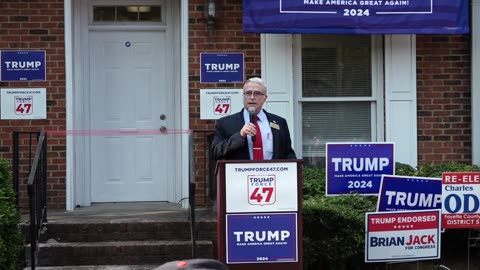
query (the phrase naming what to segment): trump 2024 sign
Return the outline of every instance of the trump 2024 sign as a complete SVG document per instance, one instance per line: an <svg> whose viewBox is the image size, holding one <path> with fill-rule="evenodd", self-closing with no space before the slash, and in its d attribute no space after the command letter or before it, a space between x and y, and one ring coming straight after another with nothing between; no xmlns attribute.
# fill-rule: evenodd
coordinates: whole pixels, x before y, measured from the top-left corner
<svg viewBox="0 0 480 270"><path fill-rule="evenodd" d="M366 142L364 143L327 143L326 148L326 195L336 195L353 193L357 193L367 195L378 195L382 174L393 175L395 170L394 153L394 143L378 143Z"/></svg>
<svg viewBox="0 0 480 270"><path fill-rule="evenodd" d="M233 53L229 52L227 53L201 53L200 56L201 73L200 79L201 83L225 83L244 82L244 53Z"/></svg>
<svg viewBox="0 0 480 270"><path fill-rule="evenodd" d="M395 261L419 260L436 259L440 258L440 244L441 240L440 233L440 209L428 210L406 211L384 212L366 213L365 262L372 262Z"/></svg>

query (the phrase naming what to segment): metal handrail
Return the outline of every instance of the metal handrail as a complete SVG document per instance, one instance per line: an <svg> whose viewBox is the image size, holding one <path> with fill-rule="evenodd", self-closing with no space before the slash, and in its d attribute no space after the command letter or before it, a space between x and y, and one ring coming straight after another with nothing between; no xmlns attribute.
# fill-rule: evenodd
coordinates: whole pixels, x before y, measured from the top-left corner
<svg viewBox="0 0 480 270"><path fill-rule="evenodd" d="M29 230L26 243L30 242L30 261L31 269L35 270L36 262L36 257L42 225L47 221L47 135L43 132L14 132L13 135L13 183L16 194L16 201L17 209L20 209L20 201L19 197L20 191L20 158L24 157L28 158L28 179L27 183L29 215L30 221ZM27 135L28 145L27 155L19 153L26 148L19 145L24 141L19 137L22 135ZM33 139L37 138L35 153L32 160L33 147L35 146Z"/></svg>
<svg viewBox="0 0 480 270"><path fill-rule="evenodd" d="M213 134L213 130L192 130L189 135L189 158L190 162L189 167L189 200L190 220L192 248L192 258L196 258L196 227L195 223L196 199L196 179L197 175L195 174L196 170L195 153L196 143L195 145L196 134L203 134L203 175L199 175L203 177L205 193L203 197L208 198L207 187L210 183L210 176L211 174L209 166L210 162L209 157L209 148L208 135ZM207 200L205 198L205 203Z"/></svg>
<svg viewBox="0 0 480 270"><path fill-rule="evenodd" d="M39 136L36 151L28 179L29 210L30 212L30 224L29 228L30 238L30 257L31 269L35 270L36 262L36 254L38 247L42 226L47 220L47 189L46 191L47 183L47 138L45 133L41 132Z"/></svg>

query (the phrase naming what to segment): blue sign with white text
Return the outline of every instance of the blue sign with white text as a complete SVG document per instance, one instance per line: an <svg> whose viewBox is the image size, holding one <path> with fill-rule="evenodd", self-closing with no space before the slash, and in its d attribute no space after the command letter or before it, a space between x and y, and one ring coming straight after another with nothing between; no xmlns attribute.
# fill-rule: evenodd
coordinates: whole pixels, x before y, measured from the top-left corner
<svg viewBox="0 0 480 270"><path fill-rule="evenodd" d="M378 195L382 175L385 174L393 175L395 170L394 151L394 143L327 143L326 148L326 191L327 195L336 195L353 193L357 193L367 195Z"/></svg>
<svg viewBox="0 0 480 270"><path fill-rule="evenodd" d="M200 79L201 83L227 83L244 82L244 53L201 53L200 57L201 71L201 75Z"/></svg>
<svg viewBox="0 0 480 270"><path fill-rule="evenodd" d="M298 262L297 213L263 213L261 214L226 214L226 240L227 252L226 250L227 263L257 263L280 262Z"/></svg>
<svg viewBox="0 0 480 270"><path fill-rule="evenodd" d="M245 32L268 33L286 33L359 34L454 34L469 33L469 1L465 0L360 0L265 0L259 1L243 0L243 28Z"/></svg>
<svg viewBox="0 0 480 270"><path fill-rule="evenodd" d="M383 175L378 199L377 212L396 211L415 210L442 209L442 182L441 178L412 177L408 176L403 176Z"/></svg>
<svg viewBox="0 0 480 270"><path fill-rule="evenodd" d="M1 81L46 81L46 51L0 51L1 65Z"/></svg>

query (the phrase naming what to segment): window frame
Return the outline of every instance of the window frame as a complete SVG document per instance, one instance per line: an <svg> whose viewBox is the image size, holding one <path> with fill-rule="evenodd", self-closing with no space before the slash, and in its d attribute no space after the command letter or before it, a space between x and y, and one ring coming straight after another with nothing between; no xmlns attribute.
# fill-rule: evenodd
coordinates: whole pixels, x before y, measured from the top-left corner
<svg viewBox="0 0 480 270"><path fill-rule="evenodd" d="M296 34L292 36L293 58L293 85L294 89L293 94L295 112L294 121L295 125L294 129L296 138L301 138L296 140L295 146L296 152L298 157L303 157L302 106L303 103L320 102L370 102L371 110L371 134L372 142L383 142L385 139L385 120L384 113L385 109L384 98L384 60L383 35L371 35L371 43L372 83L372 95L369 97L303 97L302 84L302 34Z"/></svg>

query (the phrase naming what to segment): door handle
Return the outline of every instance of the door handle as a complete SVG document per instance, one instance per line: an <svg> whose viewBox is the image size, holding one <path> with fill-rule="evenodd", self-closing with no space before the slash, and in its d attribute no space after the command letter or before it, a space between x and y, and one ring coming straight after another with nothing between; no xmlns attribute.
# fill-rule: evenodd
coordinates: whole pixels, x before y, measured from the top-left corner
<svg viewBox="0 0 480 270"><path fill-rule="evenodd" d="M165 126L161 126L159 130L160 130L160 132L164 133L168 130L167 129Z"/></svg>

